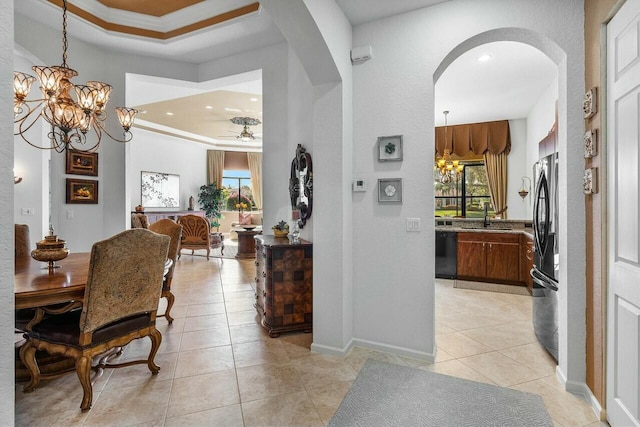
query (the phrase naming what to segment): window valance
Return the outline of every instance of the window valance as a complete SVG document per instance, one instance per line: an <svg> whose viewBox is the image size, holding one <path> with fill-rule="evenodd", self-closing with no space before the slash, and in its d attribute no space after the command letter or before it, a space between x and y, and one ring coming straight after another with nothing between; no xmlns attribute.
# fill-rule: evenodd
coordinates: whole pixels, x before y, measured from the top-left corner
<svg viewBox="0 0 640 427"><path fill-rule="evenodd" d="M453 158L459 158L467 156L471 153L478 155L482 155L488 152L495 155L503 153L509 154L511 146L509 124L508 120L497 121L447 126L447 140L445 146L445 127L435 127L435 145L436 155L442 155L446 146L450 151Z"/></svg>

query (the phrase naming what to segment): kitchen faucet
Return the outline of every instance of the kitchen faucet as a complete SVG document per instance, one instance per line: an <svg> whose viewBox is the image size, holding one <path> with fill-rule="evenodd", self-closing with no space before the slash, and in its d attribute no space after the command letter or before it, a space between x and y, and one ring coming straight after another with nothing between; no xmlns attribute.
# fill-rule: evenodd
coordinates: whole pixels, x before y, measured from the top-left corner
<svg viewBox="0 0 640 427"><path fill-rule="evenodd" d="M490 224L490 222L488 220L488 203L485 203L484 206L484 220L483 225L485 228L489 226Z"/></svg>

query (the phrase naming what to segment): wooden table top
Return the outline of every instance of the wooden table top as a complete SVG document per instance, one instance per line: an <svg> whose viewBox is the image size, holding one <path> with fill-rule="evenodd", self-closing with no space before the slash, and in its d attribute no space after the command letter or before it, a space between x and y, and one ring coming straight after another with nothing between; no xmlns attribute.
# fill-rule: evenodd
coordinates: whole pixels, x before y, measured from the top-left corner
<svg viewBox="0 0 640 427"><path fill-rule="evenodd" d="M61 267L56 268L53 273L49 274L47 263L35 260L29 256L17 258L15 262L14 294L16 309L27 308L33 308L67 302L75 300L82 300L87 280L90 261L90 252L83 253L72 253L66 258L56 263Z"/></svg>

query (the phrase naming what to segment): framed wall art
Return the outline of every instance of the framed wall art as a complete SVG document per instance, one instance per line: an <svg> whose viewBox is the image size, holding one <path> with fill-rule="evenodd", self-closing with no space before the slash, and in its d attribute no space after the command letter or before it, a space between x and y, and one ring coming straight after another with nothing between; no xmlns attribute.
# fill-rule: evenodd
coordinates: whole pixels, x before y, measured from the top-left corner
<svg viewBox="0 0 640 427"><path fill-rule="evenodd" d="M402 203L402 178L392 178L390 179L378 179L378 201L382 203L390 202L395 203Z"/></svg>
<svg viewBox="0 0 640 427"><path fill-rule="evenodd" d="M597 130L588 130L584 135L584 158L590 158L594 157L597 153Z"/></svg>
<svg viewBox="0 0 640 427"><path fill-rule="evenodd" d="M386 136L378 137L377 141L378 157L378 161L382 162L387 161L402 161L403 157L403 139L402 135L397 135L393 136Z"/></svg>
<svg viewBox="0 0 640 427"><path fill-rule="evenodd" d="M66 204L98 204L98 180L86 180L71 178L66 178Z"/></svg>
<svg viewBox="0 0 640 427"><path fill-rule="evenodd" d="M98 153L90 153L68 149L66 155L66 168L65 173L70 174L81 175L98 176Z"/></svg>
<svg viewBox="0 0 640 427"><path fill-rule="evenodd" d="M175 174L141 171L141 205L147 208L179 208L180 184L180 176Z"/></svg>

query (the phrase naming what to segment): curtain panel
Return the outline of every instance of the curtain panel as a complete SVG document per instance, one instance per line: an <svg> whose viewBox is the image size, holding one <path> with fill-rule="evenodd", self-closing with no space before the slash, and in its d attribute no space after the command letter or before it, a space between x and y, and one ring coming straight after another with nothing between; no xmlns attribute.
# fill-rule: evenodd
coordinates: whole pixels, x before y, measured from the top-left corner
<svg viewBox="0 0 640 427"><path fill-rule="evenodd" d="M507 219L507 153L503 152L499 154L495 155L487 151L484 155L486 173L487 175L491 199L494 209L495 216L499 216L503 219Z"/></svg>
<svg viewBox="0 0 640 427"><path fill-rule="evenodd" d="M249 167L252 190L254 201L258 210L262 210L262 185L261 181L262 171L262 153L255 153L247 152L247 158Z"/></svg>
<svg viewBox="0 0 640 427"><path fill-rule="evenodd" d="M509 154L511 146L509 124L508 120L498 121L446 126L446 141L445 138L445 127L435 127L435 144L436 156L442 156L445 148L449 148L453 159L467 157L474 154L481 156L488 152L495 155L503 153Z"/></svg>
<svg viewBox="0 0 640 427"><path fill-rule="evenodd" d="M208 177L207 175L208 184L216 183L217 188L222 188L223 173L224 169L224 164L225 152L221 150L207 150L207 169Z"/></svg>

